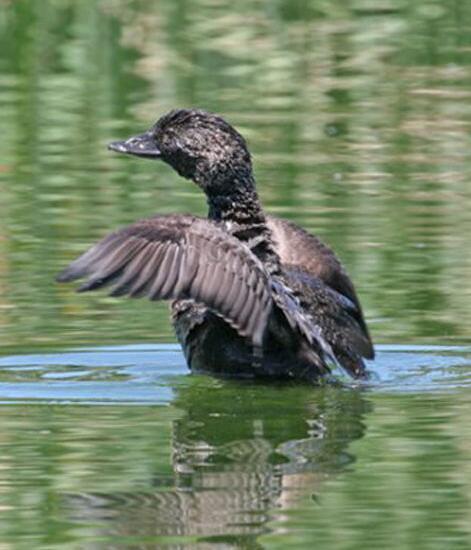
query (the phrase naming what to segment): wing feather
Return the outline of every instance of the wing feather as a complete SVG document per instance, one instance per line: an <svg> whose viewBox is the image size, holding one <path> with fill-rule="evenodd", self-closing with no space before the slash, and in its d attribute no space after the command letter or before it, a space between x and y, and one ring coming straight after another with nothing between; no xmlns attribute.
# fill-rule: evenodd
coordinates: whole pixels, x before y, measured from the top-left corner
<svg viewBox="0 0 471 550"><path fill-rule="evenodd" d="M128 295L133 297L148 296L151 300L168 299L192 299L203 302L206 306L222 317L242 335L250 337L255 346L261 346L264 333L273 304L269 276L261 263L251 251L241 242L227 233L212 221L184 215L159 216L138 222L109 235L92 247L73 262L56 278L60 283L87 277L86 281L79 287L79 291L89 291L112 285L111 294L115 296Z"/></svg>
<svg viewBox="0 0 471 550"><path fill-rule="evenodd" d="M130 296L135 298L143 296L147 294L153 282L154 278L160 259L164 252L164 246L160 243L157 242L148 244L149 252L148 260L131 287L129 293Z"/></svg>
<svg viewBox="0 0 471 550"><path fill-rule="evenodd" d="M171 259L173 253L173 249L171 244L166 244L164 247L163 253L160 259L160 263L159 268L156 272L154 280L149 292L149 296L151 300L156 300L160 299L161 294L161 290L164 285L166 279L169 275L168 269L169 263L169 258Z"/></svg>
<svg viewBox="0 0 471 550"><path fill-rule="evenodd" d="M319 279L334 291L338 293L338 300L345 299L343 305L348 311L350 316L354 317L358 324L358 328L363 334L366 344L363 350L364 357L371 359L374 358L374 349L364 317L360 303L353 284L344 268L330 247L326 245L317 237L308 233L301 227L291 222L271 216L267 216L267 223L276 246L276 250L284 266L291 266L308 275Z"/></svg>
<svg viewBox="0 0 471 550"><path fill-rule="evenodd" d="M178 246L174 244L171 245L172 251L171 256L168 257L168 263L165 267L167 275L166 280L165 280L160 292L160 299L167 299L172 297L172 290L175 288L178 281L179 271L180 266L181 262L181 257L180 250Z"/></svg>

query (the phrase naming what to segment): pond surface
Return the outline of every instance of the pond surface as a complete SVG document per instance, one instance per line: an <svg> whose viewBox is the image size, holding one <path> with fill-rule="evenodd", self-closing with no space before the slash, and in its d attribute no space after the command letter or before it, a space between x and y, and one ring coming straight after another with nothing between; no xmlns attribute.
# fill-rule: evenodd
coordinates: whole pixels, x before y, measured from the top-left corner
<svg viewBox="0 0 471 550"><path fill-rule="evenodd" d="M35 547L120 547L225 548L291 547L406 548L468 548L469 544L470 447L469 394L471 387L471 347L379 346L374 371L377 379L367 385L338 388L243 383L187 374L183 356L175 344L83 348L64 352L9 356L0 359L1 437L0 441L2 502L0 539L21 547L34 540Z"/></svg>
<svg viewBox="0 0 471 550"><path fill-rule="evenodd" d="M471 72L471 3L458 0L279 0L275 1L179 0L62 0L22 1L0 0L0 433L0 548L205 548L467 549L471 547ZM54 275L87 246L112 229L153 213L186 212L205 215L205 203L198 190L164 165L111 155L105 143L142 131L169 108L195 106L222 113L246 135L253 154L259 191L267 211L296 221L328 242L340 255L357 286L378 352L369 384L334 387L253 384L189 375L169 324L167 305L74 293L70 286L54 284Z"/></svg>

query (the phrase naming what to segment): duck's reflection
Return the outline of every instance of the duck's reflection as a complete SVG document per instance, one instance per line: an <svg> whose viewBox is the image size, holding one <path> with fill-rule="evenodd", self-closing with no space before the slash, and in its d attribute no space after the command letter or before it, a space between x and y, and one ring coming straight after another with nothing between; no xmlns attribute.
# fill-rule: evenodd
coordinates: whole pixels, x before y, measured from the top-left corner
<svg viewBox="0 0 471 550"><path fill-rule="evenodd" d="M355 460L348 450L349 443L364 434L363 416L368 411L368 404L359 391L334 388L280 387L219 382L209 389L207 384L197 384L176 390L175 405L183 411L183 416L174 422L172 449L173 482L162 484L161 472L156 472L150 490L139 494L90 494L72 498L69 502L73 509L73 516L79 520L105 520L107 535L136 536L176 536L224 537L226 543L249 539L254 543L257 535L265 531L267 523L274 513L281 522L284 510L289 509L302 499L314 499L313 506L319 505L323 483L327 477L343 470Z"/></svg>

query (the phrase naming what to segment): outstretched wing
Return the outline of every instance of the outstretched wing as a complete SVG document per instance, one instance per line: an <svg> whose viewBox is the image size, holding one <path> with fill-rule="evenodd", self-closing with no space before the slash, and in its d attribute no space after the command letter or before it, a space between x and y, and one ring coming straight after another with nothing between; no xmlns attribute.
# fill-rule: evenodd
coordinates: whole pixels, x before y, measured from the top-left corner
<svg viewBox="0 0 471 550"><path fill-rule="evenodd" d="M128 295L132 297L148 296L151 300L170 299L193 299L204 304L227 321L242 336L251 338L254 345L260 347L273 303L269 278L262 264L245 245L209 220L186 215L155 216L133 224L107 236L70 264L56 279L61 283L83 278L87 279L77 291L89 291L113 284L112 296Z"/></svg>

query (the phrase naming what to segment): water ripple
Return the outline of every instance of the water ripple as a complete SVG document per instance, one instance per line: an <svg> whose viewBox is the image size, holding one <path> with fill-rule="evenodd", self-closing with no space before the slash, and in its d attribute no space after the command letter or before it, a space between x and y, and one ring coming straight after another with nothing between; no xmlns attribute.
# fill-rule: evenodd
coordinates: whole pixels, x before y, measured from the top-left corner
<svg viewBox="0 0 471 550"><path fill-rule="evenodd" d="M178 377L184 378L188 373L182 353L177 345L129 345L76 349L65 352L6 356L0 359L0 402L14 402L35 400L57 402L160 404L171 402L173 397L172 387ZM370 365L373 374L372 381L367 384L368 389L378 392L406 392L449 391L471 386L471 348L463 346L424 346L385 345L377 347L377 360Z"/></svg>

